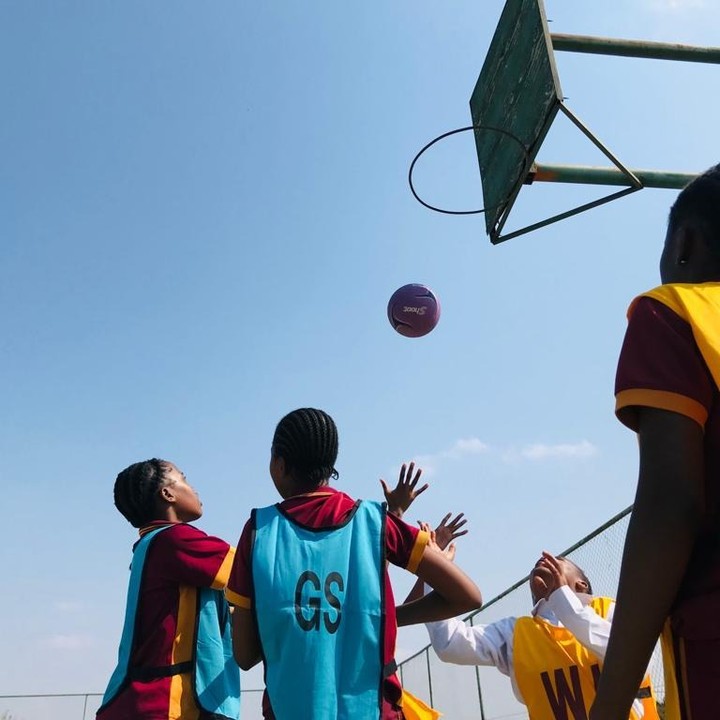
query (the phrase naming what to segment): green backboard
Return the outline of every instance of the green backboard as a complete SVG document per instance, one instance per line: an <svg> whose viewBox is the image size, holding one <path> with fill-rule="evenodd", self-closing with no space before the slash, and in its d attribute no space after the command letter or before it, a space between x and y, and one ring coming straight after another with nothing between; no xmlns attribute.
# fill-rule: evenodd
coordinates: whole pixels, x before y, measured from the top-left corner
<svg viewBox="0 0 720 720"><path fill-rule="evenodd" d="M555 65L552 44L542 0L508 0L504 9L470 100L473 126L482 126L474 131L483 191L487 233L493 243L497 241L518 194L529 173L538 151L562 103L562 94ZM482 128L497 128L513 135L516 140L502 133Z"/></svg>

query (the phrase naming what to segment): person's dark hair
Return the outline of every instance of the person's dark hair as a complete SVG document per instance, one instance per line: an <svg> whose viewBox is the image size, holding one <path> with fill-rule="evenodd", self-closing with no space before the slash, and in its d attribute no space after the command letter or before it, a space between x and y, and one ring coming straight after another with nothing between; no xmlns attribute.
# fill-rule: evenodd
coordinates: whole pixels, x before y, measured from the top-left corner
<svg viewBox="0 0 720 720"><path fill-rule="evenodd" d="M682 226L689 225L696 227L702 234L704 239L712 253L720 259L720 164L709 169L690 182L680 193L670 210L668 222L668 230L673 233Z"/></svg>
<svg viewBox="0 0 720 720"><path fill-rule="evenodd" d="M114 499L115 505L120 512L134 527L138 528L155 519L155 495L162 486L165 480L169 465L165 460L155 458L136 463L131 465L118 474L114 486Z"/></svg>
<svg viewBox="0 0 720 720"><path fill-rule="evenodd" d="M271 452L273 457L282 457L289 471L300 486L313 487L326 483L330 478L337 479L338 473L334 466L338 456L338 434L336 425L331 416L321 410L310 408L301 408L291 412L281 419L276 428L273 439Z"/></svg>
<svg viewBox="0 0 720 720"><path fill-rule="evenodd" d="M574 562L570 559L564 556L558 556L558 559L566 562L572 565L577 571L579 575L581 580L585 582L587 586L587 594L593 594L592 587L590 580L582 568L581 568Z"/></svg>

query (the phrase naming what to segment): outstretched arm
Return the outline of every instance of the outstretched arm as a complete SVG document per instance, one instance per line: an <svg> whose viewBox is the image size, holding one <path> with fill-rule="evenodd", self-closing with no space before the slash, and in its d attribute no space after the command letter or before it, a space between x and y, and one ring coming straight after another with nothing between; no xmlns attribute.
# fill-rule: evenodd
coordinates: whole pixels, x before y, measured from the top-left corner
<svg viewBox="0 0 720 720"><path fill-rule="evenodd" d="M677 413L646 407L638 408L638 428L640 459L639 479L634 506L625 542L617 600L610 638L596 699L591 712L591 720L615 720L626 718L665 620L678 591L699 529L704 506L704 462L703 429L695 421Z"/></svg>

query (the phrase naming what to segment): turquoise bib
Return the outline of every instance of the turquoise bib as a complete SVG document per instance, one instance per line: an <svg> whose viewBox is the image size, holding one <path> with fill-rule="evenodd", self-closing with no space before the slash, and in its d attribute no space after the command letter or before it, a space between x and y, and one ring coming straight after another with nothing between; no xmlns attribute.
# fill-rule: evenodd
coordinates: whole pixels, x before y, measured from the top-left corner
<svg viewBox="0 0 720 720"><path fill-rule="evenodd" d="M267 691L276 720L376 720L380 717L383 675L383 624L385 557L385 506L377 503L359 500L347 521L338 527L311 529L300 526L274 506L253 511L255 535L252 553L253 599L265 667Z"/></svg>
<svg viewBox="0 0 720 720"><path fill-rule="evenodd" d="M134 548L127 598L126 612L118 656L118 663L112 675L104 695L101 710L116 698L129 682L136 680L151 680L191 672L196 700L199 706L219 719L238 720L240 713L240 685L239 672L232 653L230 616L222 592L206 588L198 588L198 614L193 660L161 667L131 667L130 661L134 644L134 633L143 571L148 550L154 537L172 525L166 525L144 535Z"/></svg>

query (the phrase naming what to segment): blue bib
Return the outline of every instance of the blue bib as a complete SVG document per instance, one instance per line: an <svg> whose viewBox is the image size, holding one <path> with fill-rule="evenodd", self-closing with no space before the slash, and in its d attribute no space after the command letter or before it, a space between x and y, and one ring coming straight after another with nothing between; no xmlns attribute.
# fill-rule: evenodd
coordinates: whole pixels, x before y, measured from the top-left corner
<svg viewBox="0 0 720 720"><path fill-rule="evenodd" d="M213 714L218 718L237 720L240 714L240 687L239 672L233 658L232 649L230 616L222 592L206 588L198 588L198 612L193 660L162 667L131 667L130 661L134 644L134 634L143 570L148 550L154 537L172 525L166 525L144 535L134 548L127 598L126 612L118 656L118 662L107 687L100 710L104 709L124 688L132 680L149 680L190 672L193 679L193 685L197 703L204 710Z"/></svg>
<svg viewBox="0 0 720 720"><path fill-rule="evenodd" d="M349 519L339 527L311 529L300 526L274 506L253 511L255 534L252 555L253 599L265 667L265 677L270 703L277 720L377 720L380 716L383 675L383 623L385 556L385 506L378 503L364 501L357 503Z"/></svg>

